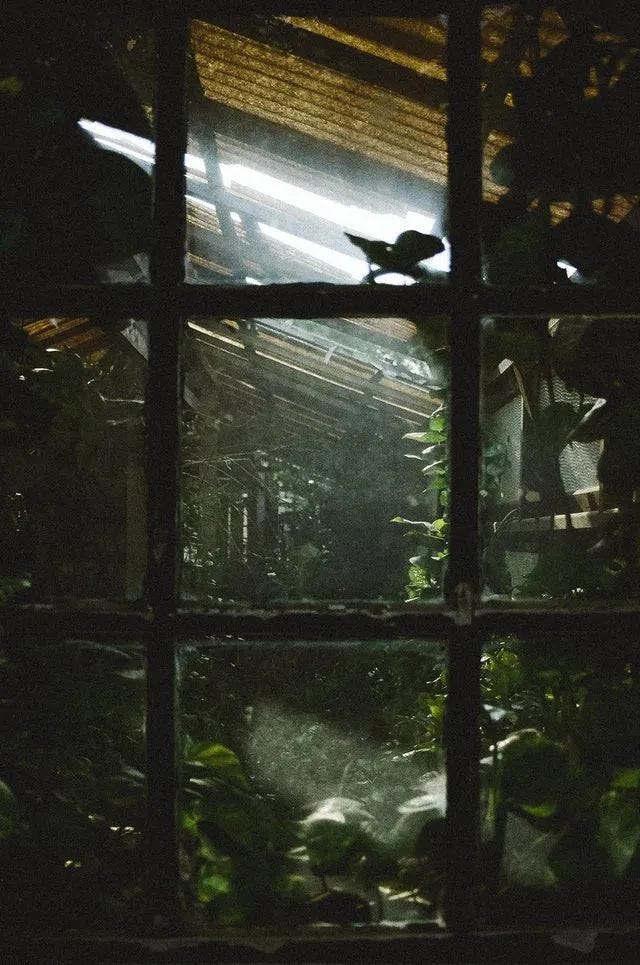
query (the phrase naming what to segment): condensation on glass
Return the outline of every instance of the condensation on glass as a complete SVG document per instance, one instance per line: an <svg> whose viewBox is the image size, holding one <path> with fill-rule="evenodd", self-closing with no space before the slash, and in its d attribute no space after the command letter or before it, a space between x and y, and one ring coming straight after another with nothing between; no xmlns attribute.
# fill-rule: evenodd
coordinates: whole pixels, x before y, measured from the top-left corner
<svg viewBox="0 0 640 965"><path fill-rule="evenodd" d="M483 430L481 511L484 589L487 597L537 598L556 605L617 601L638 597L638 543L639 523L636 496L640 483L638 393L640 383L639 318L566 316L552 319L486 319L483 326Z"/></svg>
<svg viewBox="0 0 640 965"><path fill-rule="evenodd" d="M141 646L129 641L65 640L38 633L16 633L4 632L0 654L0 713L3 737L0 752L0 847L3 887L0 921L3 937L46 935L84 931L137 934L143 929L144 871L142 840L145 816L145 745L144 741L145 663Z"/></svg>
<svg viewBox="0 0 640 965"><path fill-rule="evenodd" d="M193 928L201 934L220 926L293 926L314 923L339 925L428 920L438 916L446 870L445 793L442 734L445 693L444 646L439 643L400 641L334 643L209 639L185 642L179 649L183 775L180 809L183 880Z"/></svg>
<svg viewBox="0 0 640 965"><path fill-rule="evenodd" d="M243 18L226 16L216 21L191 20L190 35L193 69L189 78L188 237L187 280L204 283L258 283L300 281L358 282L367 279L370 267L387 269L380 282L438 282L448 270L448 247L423 242L390 254L384 244L367 254L344 233L366 241L393 243L405 230L441 238L445 235L446 141L446 19L358 18L348 20L283 16Z"/></svg>
<svg viewBox="0 0 640 965"><path fill-rule="evenodd" d="M431 318L413 322L401 318L253 319L192 318L186 324L182 481L182 599L217 605L232 602L260 604L282 601L378 601L397 604L438 596L446 552L446 498L448 490L446 409L448 366L445 318Z"/></svg>
<svg viewBox="0 0 640 965"><path fill-rule="evenodd" d="M491 284L508 286L594 284L615 285L635 283L640 242L638 209L640 132L638 123L640 98L637 16L615 4L585 5L575 10L564 5L541 4L532 12L522 4L487 6L484 11L483 54L485 73L483 100L485 141L483 227L485 279Z"/></svg>
<svg viewBox="0 0 640 965"><path fill-rule="evenodd" d="M144 395L146 379L147 323L130 319L109 318L106 312L103 317L69 316L9 320L4 352L0 356L0 381L2 396L2 421L0 431L0 466L4 483L0 556L0 600L22 602L67 598L135 600L141 596L146 557L146 486L144 478Z"/></svg>
<svg viewBox="0 0 640 965"><path fill-rule="evenodd" d="M513 636L497 636L485 646L482 668L482 916L487 924L508 928L546 925L594 927L633 920L640 887L640 675L640 653L637 640L590 632L519 639Z"/></svg>
<svg viewBox="0 0 640 965"><path fill-rule="evenodd" d="M5 280L28 279L37 284L90 283L97 281L145 281L151 228L152 106L153 102L154 54L148 14L134 9L113 11L78 8L62 16L59 4L27 6L9 2L0 49L0 111L3 133L3 176L0 191L0 276Z"/></svg>

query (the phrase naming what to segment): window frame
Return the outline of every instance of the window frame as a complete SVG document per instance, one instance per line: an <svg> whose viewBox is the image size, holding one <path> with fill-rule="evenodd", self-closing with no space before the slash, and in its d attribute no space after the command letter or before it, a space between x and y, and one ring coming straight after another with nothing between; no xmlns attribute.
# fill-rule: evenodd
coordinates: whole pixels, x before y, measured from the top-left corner
<svg viewBox="0 0 640 965"><path fill-rule="evenodd" d="M448 8L449 24L447 41L449 238L451 246L451 273L444 286L292 284L226 286L185 284L186 186L183 163L186 146L186 59L189 15L204 15L213 5L164 0L156 4L157 74L155 122L156 152L150 284L107 284L34 290L28 283L1 291L5 309L20 315L103 311L148 317L150 342L146 414L148 562L144 608L135 612L115 607L84 613L28 605L6 609L5 627L35 627L72 634L136 634L147 642L147 848L152 918L158 934L179 935L181 924L177 824L178 763L176 641L192 634L262 635L269 638L350 639L414 637L447 639L449 656L449 685L447 723L447 812L450 864L445 903L445 922L455 941L474 932L478 865L480 660L482 642L490 633L530 633L609 629L614 617L621 632L637 629L637 608L626 604L578 611L503 603L479 606L478 506L480 443L480 326L483 315L544 317L553 314L640 314L640 295L637 291L576 289L538 290L489 288L481 279L480 216L482 194L481 3L475 0L423 5L412 13L417 16ZM182 388L181 354L183 322L191 313L214 316L310 318L338 315L448 315L451 359L450 508L449 564L443 604L410 611L376 612L374 606L342 612L282 607L265 612L183 608L177 593L180 549L179 508L180 433ZM443 934L394 937L394 960L405 960L431 941L437 961L463 946L443 944ZM539 955L552 958L557 948L541 935L529 937ZM233 945L202 940L220 960L232 960ZM318 957L317 940L300 940L301 959ZM389 13L373 3L365 14ZM275 12L280 4L261 4Z"/></svg>

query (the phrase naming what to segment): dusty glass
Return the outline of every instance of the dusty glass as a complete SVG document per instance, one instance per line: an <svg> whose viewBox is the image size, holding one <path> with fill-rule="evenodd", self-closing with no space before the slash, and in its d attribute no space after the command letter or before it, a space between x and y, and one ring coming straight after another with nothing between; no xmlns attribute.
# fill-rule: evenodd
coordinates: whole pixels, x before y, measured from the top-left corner
<svg viewBox="0 0 640 965"><path fill-rule="evenodd" d="M210 640L186 642L179 651L183 769L181 808L183 878L194 929L204 934L217 926L298 926L314 923L339 925L435 919L438 915L446 868L444 828L445 794L442 735L445 692L444 647L437 643L394 640L340 643Z"/></svg>
<svg viewBox="0 0 640 965"><path fill-rule="evenodd" d="M213 604L316 600L401 602L441 594L436 560L424 575L413 558L440 553L445 546L442 495L447 463L444 401L448 379L445 319L345 318L306 320L192 318L186 323L182 482L183 598Z"/></svg>

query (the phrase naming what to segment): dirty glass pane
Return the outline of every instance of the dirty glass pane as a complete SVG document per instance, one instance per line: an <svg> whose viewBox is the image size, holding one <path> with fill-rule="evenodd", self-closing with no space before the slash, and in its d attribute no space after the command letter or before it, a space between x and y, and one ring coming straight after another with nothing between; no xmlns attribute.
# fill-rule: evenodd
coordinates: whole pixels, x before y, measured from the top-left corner
<svg viewBox="0 0 640 965"><path fill-rule="evenodd" d="M483 915L490 924L505 928L559 924L571 926L635 922L640 884L640 690L638 642L613 634L556 635L531 639L498 636L486 644L483 662L483 749L482 772L483 802Z"/></svg>
<svg viewBox="0 0 640 965"><path fill-rule="evenodd" d="M640 483L638 401L640 380L639 319L565 317L548 320L487 319L483 329L483 491L481 503L485 594L544 599L557 603L637 599L639 582L637 488Z"/></svg>
<svg viewBox="0 0 640 965"><path fill-rule="evenodd" d="M445 319L434 318L413 322L403 319L196 319L186 323L182 466L183 598L213 604L241 601L254 604L298 600L371 600L395 603L440 595L440 578L446 555L447 436L446 432L447 360Z"/></svg>
<svg viewBox="0 0 640 965"><path fill-rule="evenodd" d="M0 713L2 737L0 748L0 861L2 869L3 898L0 907L0 925L3 936L53 934L82 930L139 933L143 923L142 837L145 805L144 705L145 667L141 648L131 643L48 639L33 635L5 633L0 650Z"/></svg>
<svg viewBox="0 0 640 965"><path fill-rule="evenodd" d="M485 123L484 226L485 278L494 285L634 284L636 278L640 237L638 160L640 149L640 56L638 46L639 15L632 5L613 3L564 4L528 6L524 4L486 6L484 13L484 119Z"/></svg>
<svg viewBox="0 0 640 965"><path fill-rule="evenodd" d="M143 408L146 373L146 326L143 322L105 317L54 317L7 320L0 355L0 600L20 602L66 598L137 599L141 593L146 551L143 446Z"/></svg>
<svg viewBox="0 0 640 965"><path fill-rule="evenodd" d="M443 645L410 641L356 642L342 644L224 641L212 640L184 643L179 658L182 709L183 787L181 801L182 861L186 897L196 932L204 933L216 926L292 926L315 923L339 925L434 919L438 915L446 865L444 834L445 783L443 769L442 732L445 685Z"/></svg>
<svg viewBox="0 0 640 965"><path fill-rule="evenodd" d="M6 0L0 16L0 127L4 133L0 158L0 278L18 283L26 279L39 284L145 280L150 237L152 140L151 115L154 67L148 4L85 4L55 0L45 4Z"/></svg>
<svg viewBox="0 0 640 965"><path fill-rule="evenodd" d="M424 283L442 281L448 269L448 246L440 241L445 234L446 142L446 16L428 19L267 16L242 17L223 15L218 20L190 21L192 64L189 80L188 237L187 280L204 283L257 283L297 281Z"/></svg>

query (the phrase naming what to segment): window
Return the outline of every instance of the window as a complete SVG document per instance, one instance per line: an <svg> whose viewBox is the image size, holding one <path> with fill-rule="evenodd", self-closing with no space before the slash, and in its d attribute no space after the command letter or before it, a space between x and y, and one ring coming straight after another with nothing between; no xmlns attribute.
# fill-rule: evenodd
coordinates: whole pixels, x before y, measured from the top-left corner
<svg viewBox="0 0 640 965"><path fill-rule="evenodd" d="M415 17L255 14L175 2L150 19L144 6L61 27L41 10L7 33L0 97L16 146L33 161L2 196L5 340L2 362L3 638L1 697L7 740L0 754L0 842L11 895L3 922L19 949L41 921L39 940L88 933L198 937L229 957L238 943L293 941L299 959L346 955L354 940L401 960L433 946L459 954L463 937L507 927L526 953L558 954L556 942L609 953L631 921L638 891L640 762L637 623L636 402L637 388L635 267L637 30L613 5L583 14L548 5L425 4ZM45 104L43 126L56 146L42 165L42 128L23 124L24 109ZM402 259L390 244L403 233L421 246ZM47 34L76 52L64 67ZM83 190L67 192L72 158Z"/></svg>

